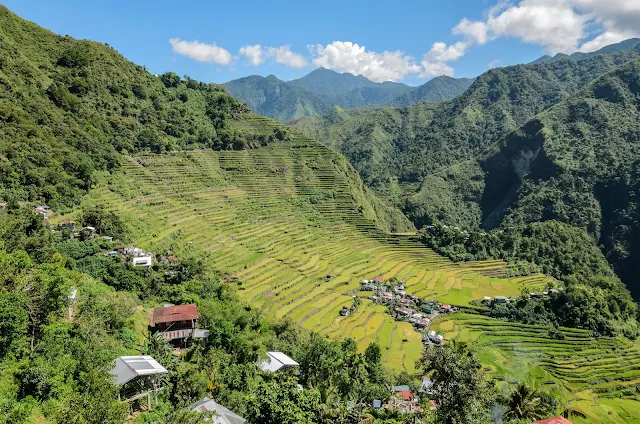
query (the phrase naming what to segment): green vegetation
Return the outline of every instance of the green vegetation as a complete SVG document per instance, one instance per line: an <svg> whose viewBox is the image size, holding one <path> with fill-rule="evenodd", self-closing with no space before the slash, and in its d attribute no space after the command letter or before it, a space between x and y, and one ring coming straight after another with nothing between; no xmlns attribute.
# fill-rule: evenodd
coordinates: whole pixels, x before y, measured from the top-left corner
<svg viewBox="0 0 640 424"><path fill-rule="evenodd" d="M458 246L450 253L509 259L506 246L518 243L516 266L531 265L528 253L539 263L523 276L503 259L454 262L427 248L414 236L415 228L403 214L374 195L343 156L291 128L252 114L220 88L168 73L156 77L125 60L108 46L53 35L1 9L0 14L0 119L0 194L6 205L0 215L0 422L102 423L121 422L129 413L108 373L117 355L150 354L168 368L158 406L131 418L138 422L196 423L205 417L185 412L184 407L207 394L254 423L358 422L399 423L415 417L368 410L373 399L389 400L391 383L414 384L426 372L433 374L442 411L423 414L441 422L484 419L495 398L481 365L500 383L528 381L561 389L562 401L589 418L605 417L612 422L634 422L632 412L637 409L638 347L621 334L634 335L633 304L590 244L564 252L557 244L582 244L588 237L560 224L531 227L528 236L510 240L490 235L491 245ZM334 108L327 119L344 123L360 118L372 138L387 144L354 144L352 155L370 159L369 179L389 199L401 199L403 191L415 189L425 168L407 168L413 179L387 172L394 148L408 142L388 135L415 131L409 138L428 134L420 123L442 121L459 100L441 105L425 103L410 108L369 111ZM447 339L473 340L476 354L453 345L424 353L421 337L408 322L398 322L359 291L360 280L378 275L403 282L408 293L527 324L462 313L434 322ZM587 59L567 71L556 64L504 71L534 81L524 87L523 103L551 93L561 97L587 78L634 54L622 53L603 59ZM148 335L147 320L152 308L165 302L198 304L201 327L211 330L208 338L182 351L173 351L160 337ZM176 255L178 265L157 264L146 270L104 255L115 243L83 234L70 240L70 231L51 232L32 208L42 202L54 207L46 221L54 226L67 218L159 255ZM543 268L564 281L566 290L543 305L531 302L486 310L475 302L485 296L517 296L520 292L542 290L555 280L536 271ZM255 366L267 350L282 350L300 363L299 374L262 375ZM485 133L495 137L527 120L506 94L497 89L498 110L510 112L513 124L487 118ZM629 88L593 91L634 106L634 70L619 77ZM459 101L492 109L482 98L486 80L481 78ZM438 127L437 135L454 149L460 133L452 127ZM482 195L479 207L456 215L461 222L485 211ZM519 229L529 224L513 210L505 216ZM552 208L592 222L590 209L583 216L558 204ZM340 316L341 307L353 305L355 295L362 299L349 317ZM442 202L469 201L463 189ZM475 174L469 191L485 189ZM553 96L529 107L534 110L552 103ZM562 164L574 166L583 159L564 157ZM376 113L380 122L364 124L369 113ZM451 175L465 179L464 167ZM480 128L469 126L469 134L481 134ZM550 80L552 89L536 91ZM617 336L594 339L594 333ZM569 74L570 84L556 81ZM327 129L330 140L340 134ZM77 300L67 298L75 287ZM443 216L455 209L439 208ZM477 146L460 152L469 156ZM517 82L506 89L519 91Z"/></svg>
<svg viewBox="0 0 640 424"><path fill-rule="evenodd" d="M472 83L473 79L456 79L448 77L437 77L418 87L411 87L403 84L391 82L375 83L360 75L356 76L347 73L341 74L327 69L319 68L302 78L285 82L272 75L267 77L251 76L234 80L224 84L225 88L236 98L250 107L252 112L285 122L290 122L308 116L324 115L333 106L348 108L371 106L405 106L425 101L437 102L453 99L466 90Z"/></svg>
<svg viewBox="0 0 640 424"><path fill-rule="evenodd" d="M326 134L327 138L319 138L322 142L335 148L346 156L363 177L365 183L377 189L385 189L398 180L408 196L416 190L413 184L420 183L424 177L444 166L455 164L474 157L544 110L577 92L594 79L612 70L638 55L636 50L605 54L578 61L570 60L532 65L522 65L493 69L477 78L468 90L454 100L431 106L421 104L381 111L373 110L350 119L333 122L329 119L304 118L294 125L309 135Z"/></svg>
<svg viewBox="0 0 640 424"><path fill-rule="evenodd" d="M446 339L472 346L481 363L496 381L500 390L506 393L507 387L513 387L523 381L527 382L539 391L550 392L560 396L557 416L564 411L571 412L570 419L575 424L584 424L596 422L627 423L638 423L640 418L637 414L639 394L636 388L640 381L640 369L638 365L640 350L638 345L624 338L594 338L589 331L562 327L551 332L548 326L519 324L476 315L457 314L437 321L432 329L443 333Z"/></svg>

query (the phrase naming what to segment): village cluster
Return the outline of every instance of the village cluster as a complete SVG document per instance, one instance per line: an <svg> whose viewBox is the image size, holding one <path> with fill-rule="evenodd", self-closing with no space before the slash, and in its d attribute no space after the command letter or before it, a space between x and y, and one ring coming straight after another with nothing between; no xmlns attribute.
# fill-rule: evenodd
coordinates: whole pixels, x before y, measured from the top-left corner
<svg viewBox="0 0 640 424"><path fill-rule="evenodd" d="M422 300L418 297L406 292L403 282L393 278L386 281L382 276L378 276L370 280L361 280L360 285L361 291L374 292L369 298L375 303L387 306L388 313L397 321L403 321L411 323L416 330L423 333L423 344L428 345L434 344L441 345L444 340L443 336L433 331L427 331L432 321L439 316L452 313L457 312L457 308L447 304L440 303L434 300Z"/></svg>

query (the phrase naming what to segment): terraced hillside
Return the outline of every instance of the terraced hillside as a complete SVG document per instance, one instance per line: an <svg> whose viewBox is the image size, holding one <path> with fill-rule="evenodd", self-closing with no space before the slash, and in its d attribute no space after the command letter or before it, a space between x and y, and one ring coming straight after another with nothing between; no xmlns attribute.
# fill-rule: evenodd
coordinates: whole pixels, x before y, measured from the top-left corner
<svg viewBox="0 0 640 424"><path fill-rule="evenodd" d="M537 385L562 395L567 407L582 412L587 418L572 417L573 423L640 423L640 346L626 339L593 339L586 330L562 328L559 335L550 336L548 328L540 326L517 324L480 316L459 314L436 322L433 327L442 332L446 338L469 342L478 354L483 364L491 369L493 376L502 381L512 383L527 379Z"/></svg>
<svg viewBox="0 0 640 424"><path fill-rule="evenodd" d="M192 151L158 155L150 154L133 157L123 166L124 171L90 192L84 202L101 204L116 211L132 224L135 243L152 251L165 247L172 247L179 255L189 248L207 252L210 266L239 279L241 298L279 318L286 317L306 328L323 332L337 338L353 337L362 349L376 339L383 347L390 365L411 370L421 353L420 335L407 323L395 323L383 308L365 299L356 314L339 318L339 311L358 290L360 280L380 275L406 280L410 292L460 305L487 295L515 295L526 285L539 285L544 282L538 277L511 280L500 278L503 262L493 262L458 265L423 247L406 236L390 236L375 227L358 197L364 193L353 185L361 184L354 171L340 155L312 140L298 135L293 141L274 143L258 149L239 151ZM275 123L255 117L237 124L258 131Z"/></svg>

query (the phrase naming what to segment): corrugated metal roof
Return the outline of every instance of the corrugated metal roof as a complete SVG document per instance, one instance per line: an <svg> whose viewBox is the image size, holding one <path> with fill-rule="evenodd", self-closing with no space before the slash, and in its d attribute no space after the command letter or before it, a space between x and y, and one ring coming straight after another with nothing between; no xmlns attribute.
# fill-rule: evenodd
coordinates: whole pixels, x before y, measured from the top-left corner
<svg viewBox="0 0 640 424"><path fill-rule="evenodd" d="M153 311L152 324L155 325L159 323L171 322L195 319L199 318L196 304L190 304L188 305L182 305L165 307L155 308Z"/></svg>
<svg viewBox="0 0 640 424"><path fill-rule="evenodd" d="M115 385L122 385L140 376L147 375L163 374L169 372L153 358L147 355L145 356L123 356L116 359L114 368L110 371L114 378Z"/></svg>
<svg viewBox="0 0 640 424"><path fill-rule="evenodd" d="M396 386L392 386L392 391L397 392L407 391L411 389L410 388L408 385L400 385Z"/></svg>
<svg viewBox="0 0 640 424"><path fill-rule="evenodd" d="M275 372L285 367L292 366L298 366L299 364L291 358L281 352L267 352L268 356L268 359L259 363L258 365L263 371L268 372Z"/></svg>
<svg viewBox="0 0 640 424"><path fill-rule="evenodd" d="M234 413L227 408L206 397L205 398L195 403L188 408L192 411L201 412L213 411L217 414L212 419L214 424L242 424L247 423L245 419Z"/></svg>

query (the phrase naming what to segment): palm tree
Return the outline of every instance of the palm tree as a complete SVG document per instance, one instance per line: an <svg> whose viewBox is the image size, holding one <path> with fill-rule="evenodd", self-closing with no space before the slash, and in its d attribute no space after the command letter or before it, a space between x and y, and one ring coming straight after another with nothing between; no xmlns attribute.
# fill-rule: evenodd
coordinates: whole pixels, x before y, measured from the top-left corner
<svg viewBox="0 0 640 424"><path fill-rule="evenodd" d="M520 382L516 388L512 389L505 405L507 409L504 415L505 420L509 420L530 419L535 420L545 418L546 412L541 404L541 400L536 390L528 385L524 382Z"/></svg>

